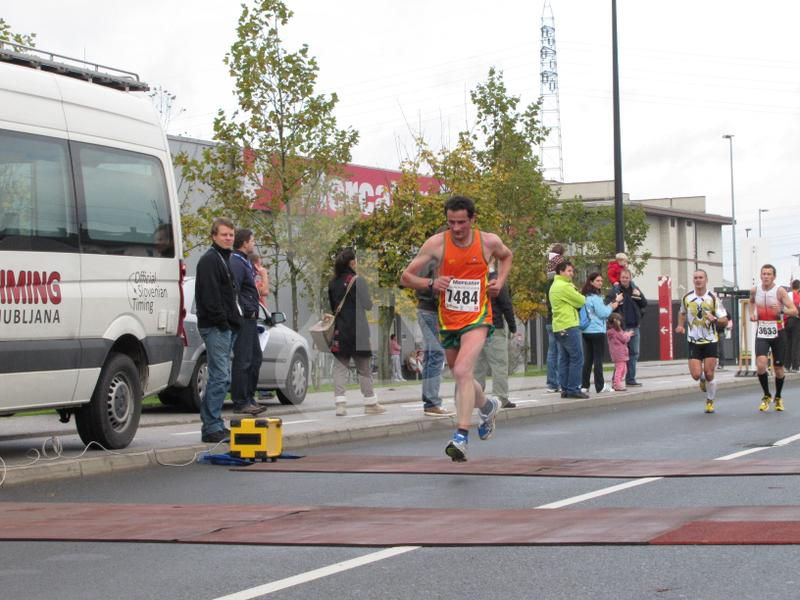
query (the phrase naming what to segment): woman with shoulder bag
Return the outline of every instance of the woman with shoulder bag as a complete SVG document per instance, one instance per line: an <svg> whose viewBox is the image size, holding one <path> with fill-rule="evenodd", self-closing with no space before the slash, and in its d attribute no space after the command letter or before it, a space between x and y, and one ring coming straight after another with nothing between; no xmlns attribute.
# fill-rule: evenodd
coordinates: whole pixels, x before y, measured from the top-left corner
<svg viewBox="0 0 800 600"><path fill-rule="evenodd" d="M603 278L599 272L591 272L587 278L581 292L586 298L586 308L589 318L589 325L581 332L584 344L584 360L582 372L582 392L588 393L591 372L594 367L594 380L595 388L598 393L610 391L610 387L605 384L603 372L603 359L606 343L606 320L623 300L623 294L619 293L609 305L605 304L602 292Z"/></svg>
<svg viewBox="0 0 800 600"><path fill-rule="evenodd" d="M343 416L347 415L346 404L346 383L349 371L350 361L354 362L358 373L361 392L364 397L364 414L382 414L387 410L378 403L374 390L371 368L371 352L369 325L367 318L367 311L373 309L367 282L356 274L357 262L354 250L349 248L339 252L336 257L334 267L334 275L327 288L332 313L342 303L341 308L335 318L334 332L330 349L335 359L333 372L335 392L336 416Z"/></svg>

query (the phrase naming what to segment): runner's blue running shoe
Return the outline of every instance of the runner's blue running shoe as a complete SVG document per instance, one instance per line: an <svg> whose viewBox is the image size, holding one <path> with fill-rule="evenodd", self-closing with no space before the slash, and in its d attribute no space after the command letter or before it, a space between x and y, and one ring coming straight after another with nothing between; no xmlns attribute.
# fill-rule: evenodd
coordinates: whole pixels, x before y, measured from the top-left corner
<svg viewBox="0 0 800 600"><path fill-rule="evenodd" d="M462 434L455 432L451 441L450 441L446 447L445 452L454 462L467 462L467 451L468 439Z"/></svg>
<svg viewBox="0 0 800 600"><path fill-rule="evenodd" d="M479 411L480 421L481 421L478 428L478 433L481 440L488 440L493 436L495 429L495 421L497 413L500 407L500 401L493 397L487 397L486 401L492 403L492 408L489 414L486 415Z"/></svg>

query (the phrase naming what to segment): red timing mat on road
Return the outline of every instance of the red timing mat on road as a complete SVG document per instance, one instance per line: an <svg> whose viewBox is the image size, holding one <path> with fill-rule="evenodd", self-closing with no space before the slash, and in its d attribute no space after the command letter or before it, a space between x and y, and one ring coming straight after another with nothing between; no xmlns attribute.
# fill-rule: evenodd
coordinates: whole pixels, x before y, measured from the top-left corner
<svg viewBox="0 0 800 600"><path fill-rule="evenodd" d="M800 506L613 509L514 509L504 510L356 507L277 506L216 504L204 505L74 503L0 503L0 540L100 541L275 545L391 546L406 545L443 546L519 545L761 544L800 544Z"/></svg>
<svg viewBox="0 0 800 600"><path fill-rule="evenodd" d="M445 457L332 455L328 454L271 463L258 463L245 467L238 467L232 470L253 472L257 471L406 474L457 474L462 475L618 478L673 477L800 475L800 460L756 460L752 459L731 461L709 460L627 460L560 458L509 458L505 457L485 458L456 463Z"/></svg>

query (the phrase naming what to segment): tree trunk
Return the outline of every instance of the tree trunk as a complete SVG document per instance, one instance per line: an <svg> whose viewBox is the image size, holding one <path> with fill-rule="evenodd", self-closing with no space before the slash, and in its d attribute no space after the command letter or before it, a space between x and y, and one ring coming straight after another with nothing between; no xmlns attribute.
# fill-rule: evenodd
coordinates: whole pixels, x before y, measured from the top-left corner
<svg viewBox="0 0 800 600"><path fill-rule="evenodd" d="M296 332L298 329L299 312L298 305L298 281L297 272L293 258L290 254L287 258L287 262L289 267L290 275L291 300L292 320L292 327Z"/></svg>
<svg viewBox="0 0 800 600"><path fill-rule="evenodd" d="M393 292L389 292L388 302L379 306L379 325L378 356L379 376L381 381L388 381L391 377L391 369L388 346L391 328L395 318L394 296Z"/></svg>
<svg viewBox="0 0 800 600"><path fill-rule="evenodd" d="M274 269L274 278L271 279L270 286L274 291L273 295L274 299L273 311L280 311L279 300L279 285L280 281L279 274L279 255L278 246L274 247L275 258L273 263Z"/></svg>

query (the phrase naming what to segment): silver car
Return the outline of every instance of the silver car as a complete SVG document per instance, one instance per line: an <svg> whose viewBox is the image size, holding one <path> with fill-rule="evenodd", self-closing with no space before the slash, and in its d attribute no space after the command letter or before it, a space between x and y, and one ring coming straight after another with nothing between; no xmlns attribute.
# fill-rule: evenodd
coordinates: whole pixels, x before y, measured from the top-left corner
<svg viewBox="0 0 800 600"><path fill-rule="evenodd" d="M304 337L282 324L286 320L283 312L267 312L262 306L258 322L259 336L263 352L263 359L259 374L258 390L274 390L282 404L301 404L306 397L309 371L309 345ZM184 350L180 373L175 383L159 394L161 402L168 405L178 405L198 412L206 389L208 374L205 346L197 328L196 308L194 302L195 278L187 278L184 284L184 297L187 303L191 300L191 308L187 313L184 322L188 343Z"/></svg>

